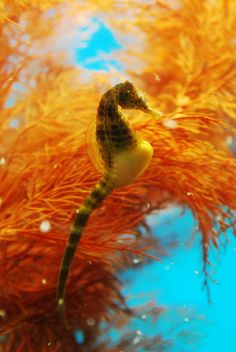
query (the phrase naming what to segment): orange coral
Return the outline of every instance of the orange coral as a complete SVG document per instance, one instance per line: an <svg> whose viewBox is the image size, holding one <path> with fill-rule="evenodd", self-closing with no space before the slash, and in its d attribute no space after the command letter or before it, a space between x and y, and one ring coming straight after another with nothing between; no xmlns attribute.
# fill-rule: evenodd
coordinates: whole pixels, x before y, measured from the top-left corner
<svg viewBox="0 0 236 352"><path fill-rule="evenodd" d="M127 113L132 125L154 146L154 157L149 168L141 178L131 185L115 191L92 216L81 241L70 278L68 289L69 313L71 330L63 341L59 342L64 327L55 327L56 314L55 307L56 278L74 210L79 206L99 177L90 160L88 149L93 140L88 140L87 131L95 117L97 105L101 95L110 85L111 73L94 75L89 82L83 77L83 71L70 67L65 54L62 60L49 54L30 52L30 41L25 41L22 34L26 34L36 42L44 39L43 43L53 39L54 24L58 17L50 19L39 16L25 2L27 24L21 29L8 21L1 24L1 46L4 50L0 60L1 80L0 180L1 184L0 261L0 283L1 335L10 334L4 345L8 351L35 351L34 340L38 329L45 334L37 351L46 350L48 342L53 342L55 352L68 344L68 351L74 350L73 329L78 326L87 332L87 317L91 316L97 322L111 317L109 306L117 312L125 308L114 273L117 266L124 265L128 253L147 254L144 242L142 250L135 230L149 212L169 202L176 202L191 209L198 222L202 237L205 272L209 245L213 243L217 247L219 234L235 226L233 213L236 208L236 186L234 180L236 164L225 141L228 135L236 134L229 124L235 124L235 45L231 34L235 29L235 12L231 1L193 1L183 0L175 7L159 0L156 5L140 4L140 8L150 15L146 17L136 11L127 26L133 33L142 32L139 53L131 44L123 54L140 64L140 74L127 67L130 76L149 96L153 103L165 113L161 119L150 118L140 113ZM18 21L21 11L12 6L10 18ZM121 31L118 15L111 23ZM15 83L21 83L21 90L14 96ZM36 33L32 28L36 20L40 30ZM9 98L14 99L12 106L8 106ZM33 333L25 338L27 329ZM227 12L226 20L221 16ZM89 330L88 335L97 333Z"/></svg>

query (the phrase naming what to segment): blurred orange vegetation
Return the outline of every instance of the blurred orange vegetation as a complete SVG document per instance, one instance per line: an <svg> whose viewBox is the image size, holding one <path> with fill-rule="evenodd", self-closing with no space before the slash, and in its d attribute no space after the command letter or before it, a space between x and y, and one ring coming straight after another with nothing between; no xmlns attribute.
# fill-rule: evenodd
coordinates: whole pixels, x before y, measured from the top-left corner
<svg viewBox="0 0 236 352"><path fill-rule="evenodd" d="M1 182L0 201L1 212L0 229L0 335L4 336L3 351L43 351L48 349L48 343L53 344L53 351L77 351L72 330L78 327L86 333L86 344L97 332L87 324L87 318L94 318L95 324L112 318L112 311L117 313L126 309L115 274L117 267L124 267L129 253L148 256L146 245L137 234L137 228L148 213L174 203L189 207L197 220L202 237L204 268L206 277L208 252L210 244L218 247L218 237L229 229L235 234L236 185L235 180L236 162L230 149L235 134L236 92L236 13L234 0L193 0L142 2L112 1L87 1L86 5L71 3L66 5L63 1L1 1L0 106L1 121L0 138L0 178ZM87 132L96 115L97 105L102 94L111 86L114 81L129 79L147 95L152 106L163 111L164 117L155 119L136 112L125 112L134 128L154 146L154 156L150 166L143 176L130 186L115 191L91 217L78 249L66 294L71 329L66 335L57 320L55 295L57 274L74 212L100 177L89 158L89 149L92 141ZM98 7L103 20L110 25L123 45L123 50L115 54L125 68L125 73L115 71L92 73L72 65L66 53L60 48L54 53L53 43L58 41L58 22L67 33L88 16L95 16ZM41 338L38 348L33 345L39 330ZM53 6L53 12L49 17L44 14Z"/></svg>

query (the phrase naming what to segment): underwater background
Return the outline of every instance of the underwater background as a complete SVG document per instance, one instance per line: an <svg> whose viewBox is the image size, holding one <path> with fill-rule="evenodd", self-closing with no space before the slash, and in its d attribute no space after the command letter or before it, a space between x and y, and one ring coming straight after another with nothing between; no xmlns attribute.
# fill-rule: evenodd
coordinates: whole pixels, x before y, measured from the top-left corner
<svg viewBox="0 0 236 352"><path fill-rule="evenodd" d="M0 262L0 351L132 351L215 352L236 350L234 331L236 310L234 300L236 292L235 275L236 252L235 229L236 192L234 147L236 102L235 55L235 26L236 14L233 1L111 1L104 2L74 2L73 6L60 1L29 3L13 2L11 6L3 1L1 22L2 38L1 70L2 79L0 167L2 184L0 199L2 214L0 238L1 257ZM73 211L99 178L89 159L88 127L95 118L97 105L102 94L112 86L127 79L133 81L150 99L152 105L168 116L159 131L151 120L151 128L138 114L125 112L136 128L150 136L157 152L154 161L156 166L138 183L124 191L118 191L92 219L78 254L68 290L69 312L72 329L67 333L56 316L55 297L56 278ZM195 158L204 167L199 169L190 161ZM174 47L174 32L178 38L178 48ZM183 123L174 118L182 113ZM215 120L205 120L207 113ZM163 196L156 188L168 192ZM158 163L162 169L157 175ZM181 150L184 157L177 157ZM196 125L190 123L196 117Z"/></svg>

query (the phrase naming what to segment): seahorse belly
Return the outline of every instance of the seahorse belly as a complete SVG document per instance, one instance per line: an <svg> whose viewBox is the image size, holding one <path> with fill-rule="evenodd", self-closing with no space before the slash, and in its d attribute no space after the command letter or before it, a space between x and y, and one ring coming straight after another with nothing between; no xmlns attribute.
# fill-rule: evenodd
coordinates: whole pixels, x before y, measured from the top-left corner
<svg viewBox="0 0 236 352"><path fill-rule="evenodd" d="M130 184L141 175L145 171L149 164L152 158L153 153L153 149L151 145L146 140L141 140L135 147L129 150L122 151L114 156L115 177L115 181L114 188L122 187Z"/></svg>

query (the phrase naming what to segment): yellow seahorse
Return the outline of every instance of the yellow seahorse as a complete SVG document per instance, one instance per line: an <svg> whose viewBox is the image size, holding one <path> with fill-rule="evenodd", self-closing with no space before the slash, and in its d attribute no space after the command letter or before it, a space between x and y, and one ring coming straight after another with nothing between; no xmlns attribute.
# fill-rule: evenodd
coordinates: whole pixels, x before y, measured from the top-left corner
<svg viewBox="0 0 236 352"><path fill-rule="evenodd" d="M127 81L116 85L105 93L102 97L97 110L96 129L96 141L99 153L104 166L104 174L99 182L84 201L76 213L64 254L61 264L58 280L57 293L57 302L60 314L64 317L64 296L67 278L80 238L92 212L97 208L113 189L128 185L141 175L148 166L153 154L153 149L151 145L135 132L130 127L127 121L120 111L119 107L126 109L137 109L154 116L159 116L161 114L150 109L144 96L139 93L131 82Z"/></svg>

